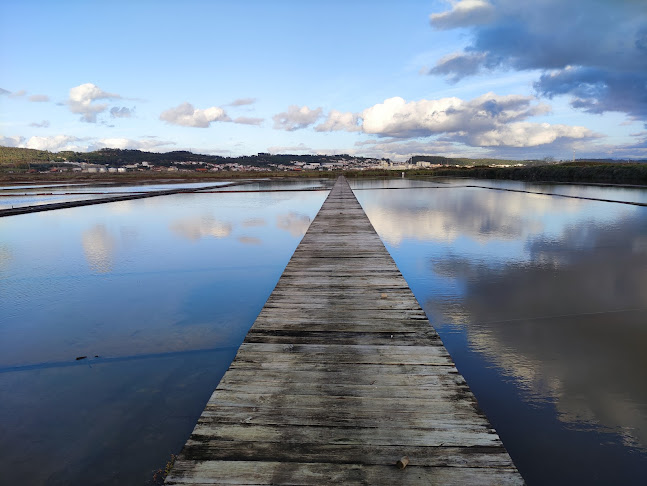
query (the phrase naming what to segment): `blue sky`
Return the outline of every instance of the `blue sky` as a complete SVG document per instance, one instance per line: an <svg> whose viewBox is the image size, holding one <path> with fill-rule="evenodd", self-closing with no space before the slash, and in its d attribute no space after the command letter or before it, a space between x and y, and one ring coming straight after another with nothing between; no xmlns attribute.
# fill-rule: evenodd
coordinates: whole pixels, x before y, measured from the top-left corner
<svg viewBox="0 0 647 486"><path fill-rule="evenodd" d="M53 150L91 150L108 147L162 151L183 150L224 155L254 154L258 152L293 153L344 153L400 159L416 154L570 159L574 149L577 157L647 158L647 3L641 0L548 0L381 1L139 1L6 1L0 5L0 145Z"/></svg>

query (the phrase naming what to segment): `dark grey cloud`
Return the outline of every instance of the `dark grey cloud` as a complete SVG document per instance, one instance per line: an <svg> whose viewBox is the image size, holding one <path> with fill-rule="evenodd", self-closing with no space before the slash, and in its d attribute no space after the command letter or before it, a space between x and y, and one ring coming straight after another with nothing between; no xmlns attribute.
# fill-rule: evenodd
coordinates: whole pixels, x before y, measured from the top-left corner
<svg viewBox="0 0 647 486"><path fill-rule="evenodd" d="M571 105L576 108L592 113L600 114L609 111L621 111L636 119L647 120L647 70L643 73L633 72L616 72L598 68L580 67L574 67L543 74L534 86L539 93L550 98L557 95L568 95L572 96Z"/></svg>
<svg viewBox="0 0 647 486"><path fill-rule="evenodd" d="M451 54L441 59L435 67L430 70L429 74L444 75L452 82L456 82L464 77L477 74L481 71L483 63L487 60L485 54L479 53Z"/></svg>
<svg viewBox="0 0 647 486"><path fill-rule="evenodd" d="M494 69L533 70L544 71L534 88L544 96L570 95L573 106L594 113L613 111L623 112L636 119L647 120L647 8L644 2L633 0L535 0L531 2L520 2L516 0L463 0L454 4L450 11L432 15L431 26L440 29L460 27L470 29L471 42L462 52L454 53L442 58L429 74L444 75L455 82L467 76ZM485 16L475 15L479 12L487 12Z"/></svg>
<svg viewBox="0 0 647 486"><path fill-rule="evenodd" d="M5 95L9 95L11 92L5 89L1 88L0 89L0 96Z"/></svg>

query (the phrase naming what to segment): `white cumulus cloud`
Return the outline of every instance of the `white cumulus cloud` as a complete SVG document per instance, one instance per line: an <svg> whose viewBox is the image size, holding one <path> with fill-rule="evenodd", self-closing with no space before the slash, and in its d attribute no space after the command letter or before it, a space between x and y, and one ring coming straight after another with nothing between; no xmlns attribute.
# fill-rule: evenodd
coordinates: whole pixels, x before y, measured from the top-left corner
<svg viewBox="0 0 647 486"><path fill-rule="evenodd" d="M57 135L55 136L33 136L29 138L25 144L20 146L25 148L55 152L63 150L80 151L85 149L77 143L83 139L74 136L62 135Z"/></svg>
<svg viewBox="0 0 647 486"><path fill-rule="evenodd" d="M9 147L23 147L24 145L25 137L19 136L0 136L0 146Z"/></svg>
<svg viewBox="0 0 647 486"><path fill-rule="evenodd" d="M315 130L320 132L343 131L359 131L362 129L359 125L359 119L358 115L350 112L341 112L337 110L331 110L326 120L315 127Z"/></svg>
<svg viewBox="0 0 647 486"><path fill-rule="evenodd" d="M250 125L254 125L258 126L261 125L264 120L263 118L259 118L251 117L240 116L232 120L234 122L233 123Z"/></svg>
<svg viewBox="0 0 647 486"><path fill-rule="evenodd" d="M446 12L430 15L430 22L435 28L442 29L450 29L488 23L494 19L495 15L495 9L489 2L482 0L461 0L453 3L452 9Z"/></svg>
<svg viewBox="0 0 647 486"><path fill-rule="evenodd" d="M95 123L98 115L107 109L108 105L105 103L96 103L97 100L105 100L120 99L121 95L105 92L97 86L91 83L86 83L70 89L69 96L67 104L71 112L81 115L81 119L86 122Z"/></svg>
<svg viewBox="0 0 647 486"><path fill-rule="evenodd" d="M470 145L485 147L497 146L520 147L531 147L549 144L560 138L580 139L585 138L590 138L595 136L591 130L581 126L570 126L559 124L553 125L546 123L519 122L498 127L489 131L473 134L466 137Z"/></svg>
<svg viewBox="0 0 647 486"><path fill-rule="evenodd" d="M196 109L191 103L185 102L174 108L171 108L161 113L160 119L171 124L190 127L198 127L205 128L209 127L212 122L219 121L227 122L231 120L224 110L219 107L212 107L204 109Z"/></svg>
<svg viewBox="0 0 647 486"><path fill-rule="evenodd" d="M322 114L322 108L311 109L307 106L300 107L296 105L291 105L286 112L279 113L273 116L274 124L274 128L288 131L292 131L305 128L315 123L319 119Z"/></svg>
<svg viewBox="0 0 647 486"><path fill-rule="evenodd" d="M150 151L162 147L166 147L170 145L175 145L175 142L161 140L154 138L146 138L142 140L137 140L126 138L121 138L117 137L115 138L102 138L92 144L87 148L90 150L98 150L104 148L112 148L126 150L125 149Z"/></svg>
<svg viewBox="0 0 647 486"><path fill-rule="evenodd" d="M146 137L140 140L125 138L105 138L97 139L87 138L82 138L66 135L57 135L55 136L33 136L28 139L22 136L0 137L0 145L4 146L26 148L56 152L64 150L83 152L99 150L103 148L132 149L151 151L167 150L168 146L175 145L175 142L163 140L153 137Z"/></svg>
<svg viewBox="0 0 647 486"><path fill-rule="evenodd" d="M486 131L499 125L546 113L551 109L545 104L532 104L534 97L518 95L497 95L493 93L488 93L475 99L466 101L456 97L406 102L403 98L395 97L362 111L363 131L367 133L404 138L408 138L463 131Z"/></svg>

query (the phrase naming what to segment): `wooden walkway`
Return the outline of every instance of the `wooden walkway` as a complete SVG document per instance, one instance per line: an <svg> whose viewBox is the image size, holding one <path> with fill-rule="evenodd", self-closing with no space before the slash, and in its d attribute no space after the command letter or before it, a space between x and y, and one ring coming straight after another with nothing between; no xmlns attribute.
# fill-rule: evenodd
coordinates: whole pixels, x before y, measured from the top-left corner
<svg viewBox="0 0 647 486"><path fill-rule="evenodd" d="M304 237L230 367L213 394L168 477L165 484L336 484L524 484L493 427L479 410L475 398L373 228L345 179L340 177ZM408 467L399 470L395 462L408 455Z"/></svg>

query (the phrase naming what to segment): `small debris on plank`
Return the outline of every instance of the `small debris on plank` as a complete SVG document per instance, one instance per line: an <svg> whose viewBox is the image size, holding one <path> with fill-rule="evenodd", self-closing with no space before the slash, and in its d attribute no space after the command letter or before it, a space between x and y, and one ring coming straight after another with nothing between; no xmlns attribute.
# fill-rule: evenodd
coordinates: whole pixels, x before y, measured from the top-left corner
<svg viewBox="0 0 647 486"><path fill-rule="evenodd" d="M409 458L408 456L404 456L396 462L397 467L400 469L404 469L409 463Z"/></svg>

